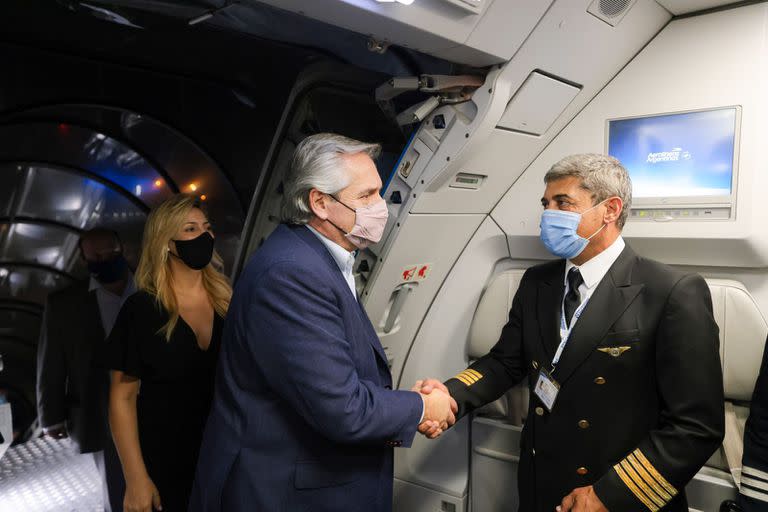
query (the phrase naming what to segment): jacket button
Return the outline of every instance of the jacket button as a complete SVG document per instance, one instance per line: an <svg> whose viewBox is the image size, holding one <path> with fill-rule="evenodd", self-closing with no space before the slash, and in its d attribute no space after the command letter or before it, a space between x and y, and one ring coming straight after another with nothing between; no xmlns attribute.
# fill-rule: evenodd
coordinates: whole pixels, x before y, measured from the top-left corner
<svg viewBox="0 0 768 512"><path fill-rule="evenodd" d="M581 467L576 470L577 474L583 476L587 474L588 474L588 469L584 467Z"/></svg>
<svg viewBox="0 0 768 512"><path fill-rule="evenodd" d="M538 365L537 361L533 360L535 361L532 361L532 367L534 370L538 369L539 365Z"/></svg>
<svg viewBox="0 0 768 512"><path fill-rule="evenodd" d="M586 429L590 427L590 423L586 420L581 420L578 422L578 426L582 429Z"/></svg>
<svg viewBox="0 0 768 512"><path fill-rule="evenodd" d="M593 381L598 385L602 385L606 383L606 380L602 377L598 377Z"/></svg>
<svg viewBox="0 0 768 512"><path fill-rule="evenodd" d="M543 416L544 412L544 409L541 407L536 407L535 409L535 413L539 416Z"/></svg>

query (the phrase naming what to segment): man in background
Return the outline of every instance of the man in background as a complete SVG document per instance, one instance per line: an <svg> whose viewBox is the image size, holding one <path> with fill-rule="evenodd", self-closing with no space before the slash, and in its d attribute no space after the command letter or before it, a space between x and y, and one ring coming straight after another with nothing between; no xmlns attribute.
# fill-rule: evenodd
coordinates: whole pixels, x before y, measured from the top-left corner
<svg viewBox="0 0 768 512"><path fill-rule="evenodd" d="M92 453L102 479L105 511L121 512L124 483L119 460L112 441L107 418L109 375L104 362L105 343L124 300L135 291L132 274L123 255L123 246L116 232L102 228L96 228L84 233L79 240L80 253L88 267L91 278L48 295L38 348L37 377L38 412L40 423L46 434L56 439L71 438L80 454Z"/></svg>

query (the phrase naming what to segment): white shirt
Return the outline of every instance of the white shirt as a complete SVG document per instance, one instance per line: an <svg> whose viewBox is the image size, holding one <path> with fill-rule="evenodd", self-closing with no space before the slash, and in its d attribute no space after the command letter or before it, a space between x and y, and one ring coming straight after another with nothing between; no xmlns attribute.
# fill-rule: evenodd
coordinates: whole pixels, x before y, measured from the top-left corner
<svg viewBox="0 0 768 512"><path fill-rule="evenodd" d="M577 266L569 260L566 263L564 277L565 288L564 297L568 292L568 281L567 276L571 268L578 268L583 280L582 284L578 287L581 301L580 305L589 299L594 292L598 285L618 258L625 247L625 243L620 235L608 248L580 266Z"/></svg>
<svg viewBox="0 0 768 512"><path fill-rule="evenodd" d="M306 226L323 244L328 250L336 263L349 287L353 296L357 299L357 295L353 270L355 258L354 254L338 244L329 239L307 224Z"/></svg>
<svg viewBox="0 0 768 512"><path fill-rule="evenodd" d="M99 281L92 277L90 278L89 287L89 291L96 290L97 301L99 308L101 320L105 335L105 339L109 336L122 306L126 299L136 291L133 274L129 272L126 285L122 295L116 295L105 288Z"/></svg>

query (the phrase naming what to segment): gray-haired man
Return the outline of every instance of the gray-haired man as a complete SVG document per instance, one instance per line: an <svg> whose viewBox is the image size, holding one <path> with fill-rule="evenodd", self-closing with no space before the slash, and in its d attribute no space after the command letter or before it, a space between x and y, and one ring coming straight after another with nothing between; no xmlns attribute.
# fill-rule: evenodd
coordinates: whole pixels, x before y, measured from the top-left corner
<svg viewBox="0 0 768 512"><path fill-rule="evenodd" d="M491 352L444 384L428 379L421 391L437 388L449 391L460 407L458 418L491 401L528 376L531 401L522 437L519 475L520 511L539 511L688 511L684 487L722 442L724 430L723 392L718 350L718 329L713 318L709 289L702 278L637 256L623 241L621 233L631 202L631 183L627 172L615 158L599 155L572 155L555 164L546 175L541 226L541 242L560 259L530 268L521 281L507 323Z"/></svg>
<svg viewBox="0 0 768 512"><path fill-rule="evenodd" d="M357 300L352 273L353 251L380 240L388 214L380 194L381 182L373 160L380 148L334 134L317 134L300 142L284 185L283 222L252 257L239 280L230 305L218 369L214 403L205 432L190 511L361 511L386 512L392 509L393 455L394 446L409 446L422 419L445 429L454 422L450 397L440 391L422 396L415 392L394 390L386 357L368 317Z"/></svg>

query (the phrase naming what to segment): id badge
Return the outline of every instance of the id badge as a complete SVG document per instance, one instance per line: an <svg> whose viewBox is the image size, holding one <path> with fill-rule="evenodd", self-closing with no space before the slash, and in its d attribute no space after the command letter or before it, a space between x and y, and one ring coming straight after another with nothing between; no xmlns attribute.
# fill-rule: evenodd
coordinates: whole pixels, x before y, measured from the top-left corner
<svg viewBox="0 0 768 512"><path fill-rule="evenodd" d="M560 386L558 382L545 370L541 368L534 390L535 394L551 413L559 392Z"/></svg>

